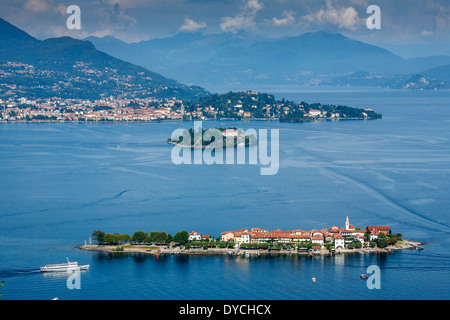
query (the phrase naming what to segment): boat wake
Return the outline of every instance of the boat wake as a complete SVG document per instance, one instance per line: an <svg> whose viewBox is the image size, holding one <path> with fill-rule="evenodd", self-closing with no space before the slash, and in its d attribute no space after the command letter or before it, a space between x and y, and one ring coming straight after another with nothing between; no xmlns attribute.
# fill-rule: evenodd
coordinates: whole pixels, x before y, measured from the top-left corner
<svg viewBox="0 0 450 320"><path fill-rule="evenodd" d="M40 274L40 270L38 269L8 269L6 270L0 270L0 279L3 280L7 278L22 276L24 276L36 274Z"/></svg>

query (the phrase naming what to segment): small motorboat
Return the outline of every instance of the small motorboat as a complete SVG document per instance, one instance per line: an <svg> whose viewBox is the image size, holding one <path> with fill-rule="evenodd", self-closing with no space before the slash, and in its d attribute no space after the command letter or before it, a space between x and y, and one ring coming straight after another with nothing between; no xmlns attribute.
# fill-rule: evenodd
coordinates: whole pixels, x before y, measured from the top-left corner
<svg viewBox="0 0 450 320"><path fill-rule="evenodd" d="M368 279L368 276L364 274L362 274L359 276L363 279Z"/></svg>

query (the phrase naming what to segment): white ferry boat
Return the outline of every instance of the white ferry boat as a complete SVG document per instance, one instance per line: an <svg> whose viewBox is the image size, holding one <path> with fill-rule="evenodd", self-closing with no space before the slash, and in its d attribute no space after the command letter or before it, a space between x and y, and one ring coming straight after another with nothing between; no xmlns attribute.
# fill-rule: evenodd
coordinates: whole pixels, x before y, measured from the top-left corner
<svg viewBox="0 0 450 320"><path fill-rule="evenodd" d="M89 265L78 265L78 262L70 262L67 258L67 263L57 264L46 265L42 267L40 267L41 272L56 272L76 270L87 270L89 269Z"/></svg>

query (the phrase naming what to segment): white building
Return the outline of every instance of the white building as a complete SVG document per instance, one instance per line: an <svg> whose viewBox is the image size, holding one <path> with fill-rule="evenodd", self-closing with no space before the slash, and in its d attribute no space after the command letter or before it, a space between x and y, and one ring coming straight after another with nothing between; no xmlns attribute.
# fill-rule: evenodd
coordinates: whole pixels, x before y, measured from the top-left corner
<svg viewBox="0 0 450 320"><path fill-rule="evenodd" d="M190 241L197 240L201 240L201 234L194 231L190 233L189 234L188 240Z"/></svg>
<svg viewBox="0 0 450 320"><path fill-rule="evenodd" d="M344 249L345 247L345 240L343 236L339 234L335 234L334 237L334 243L335 249Z"/></svg>

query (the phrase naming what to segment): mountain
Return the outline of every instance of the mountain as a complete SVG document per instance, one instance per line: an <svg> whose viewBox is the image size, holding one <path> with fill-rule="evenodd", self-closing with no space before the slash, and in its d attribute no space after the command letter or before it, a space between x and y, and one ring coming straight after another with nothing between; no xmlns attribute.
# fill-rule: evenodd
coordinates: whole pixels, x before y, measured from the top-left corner
<svg viewBox="0 0 450 320"><path fill-rule="evenodd" d="M399 89L428 90L446 90L450 89L450 64L425 70L418 73L387 75L383 75L375 73L363 72L358 72L343 76L337 77L333 79L322 82L322 85L335 86L372 86Z"/></svg>
<svg viewBox="0 0 450 320"><path fill-rule="evenodd" d="M98 98L103 96L154 97L158 98L175 97L182 99L189 99L196 98L209 94L206 90L196 86L187 86L144 68L111 56L97 49L91 42L73 39L69 37L53 38L42 41L34 38L4 20L0 18L0 77L1 81L0 96L9 96L13 93L28 97L58 96L69 98Z"/></svg>
<svg viewBox="0 0 450 320"><path fill-rule="evenodd" d="M254 38L245 33L234 34L228 33L203 35L199 33L180 33L172 37L127 44L123 42L112 41L111 37L89 39L98 47L112 55L118 57L178 79L185 83L196 83L205 87L212 86L216 87L234 84L250 87L254 85L294 85L315 84L341 76L359 72L375 73L390 76L401 74L409 74L450 63L450 57L443 56L411 59L404 59L383 48L348 38L340 34L332 34L324 32L309 32L298 36L273 39L264 39Z"/></svg>
<svg viewBox="0 0 450 320"><path fill-rule="evenodd" d="M407 89L431 90L446 89L450 89L450 64L448 65L442 66L426 70L409 78L401 87Z"/></svg>

